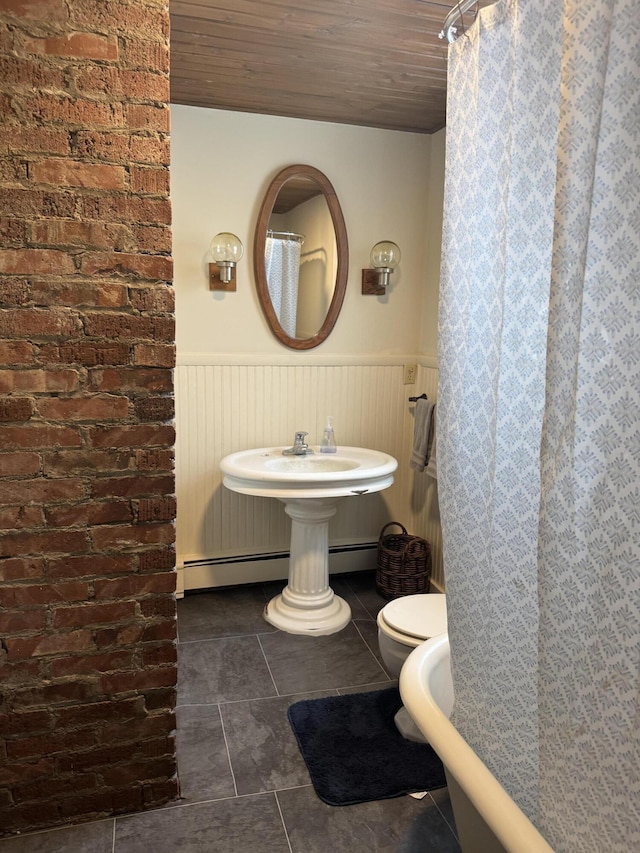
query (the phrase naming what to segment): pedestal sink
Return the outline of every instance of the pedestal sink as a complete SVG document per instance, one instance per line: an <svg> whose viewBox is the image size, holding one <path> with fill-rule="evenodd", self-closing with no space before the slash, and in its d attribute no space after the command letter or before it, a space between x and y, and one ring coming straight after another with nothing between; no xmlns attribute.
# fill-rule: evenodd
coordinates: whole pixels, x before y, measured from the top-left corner
<svg viewBox="0 0 640 853"><path fill-rule="evenodd" d="M292 521L288 584L282 592L266 605L264 616L269 623L288 633L322 635L335 633L347 625L351 617L349 605L332 591L328 581L328 523L335 513L338 499L347 496L357 496L383 490L392 485L397 462L391 455L379 451L354 447L342 447L334 454L321 454L316 447L315 452L299 456L283 455L283 447L245 450L228 455L221 460L220 466L224 476L223 483L230 490L244 494L277 498L285 503L285 511Z"/></svg>

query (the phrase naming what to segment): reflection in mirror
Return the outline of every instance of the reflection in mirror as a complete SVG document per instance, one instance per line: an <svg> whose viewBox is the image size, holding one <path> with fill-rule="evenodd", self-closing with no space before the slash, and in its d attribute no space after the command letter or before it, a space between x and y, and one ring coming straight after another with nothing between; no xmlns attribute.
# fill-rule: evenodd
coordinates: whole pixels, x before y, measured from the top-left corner
<svg viewBox="0 0 640 853"><path fill-rule="evenodd" d="M275 336L285 345L297 349L314 348L327 337L336 321L344 296L346 285L348 249L344 222L335 191L326 177L312 166L290 166L278 174L268 189L261 208L255 235L254 260L259 299L269 325Z"/></svg>

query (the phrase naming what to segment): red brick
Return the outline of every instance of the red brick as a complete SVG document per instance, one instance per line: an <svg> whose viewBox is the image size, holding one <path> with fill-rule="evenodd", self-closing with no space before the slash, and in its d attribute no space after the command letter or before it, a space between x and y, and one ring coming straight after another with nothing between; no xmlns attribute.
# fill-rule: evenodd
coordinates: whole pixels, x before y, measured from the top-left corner
<svg viewBox="0 0 640 853"><path fill-rule="evenodd" d="M147 471L162 470L169 471L173 469L174 455L173 450L162 450L155 449L151 450L136 450L134 454L136 469L140 471Z"/></svg>
<svg viewBox="0 0 640 853"><path fill-rule="evenodd" d="M46 305L53 306L58 305L100 307L116 308L126 306L128 302L128 293L125 285L106 281L101 282L69 281L54 282L38 280L33 280L31 286L32 301L37 305Z"/></svg>
<svg viewBox="0 0 640 853"><path fill-rule="evenodd" d="M47 559L46 575L51 578L66 578L104 576L127 573L134 570L134 559L132 555L113 555L92 554L80 556L69 556L62 559ZM0 572L2 565L0 560Z"/></svg>
<svg viewBox="0 0 640 853"><path fill-rule="evenodd" d="M83 527L100 524L108 524L121 522L128 523L133 521L133 513L129 501L115 501L110 499L105 501L80 504L69 506L59 506L46 509L46 518L48 526L61 527Z"/></svg>
<svg viewBox="0 0 640 853"><path fill-rule="evenodd" d="M34 95L19 100L17 108L17 115L29 115L36 125L46 124L57 125L64 125L70 128L84 128L88 126L98 129L102 128L107 129L126 126L122 104L101 102L69 97L54 97L42 95Z"/></svg>
<svg viewBox="0 0 640 853"><path fill-rule="evenodd" d="M8 634L17 634L27 631L40 631L44 629L46 624L46 611L39 609L32 609L30 610L17 610L0 612L0 630L5 636ZM2 731L6 731L3 727Z"/></svg>
<svg viewBox="0 0 640 853"><path fill-rule="evenodd" d="M0 714L0 729L5 737L12 735L27 733L32 733L50 730L54 724L54 719L48 711L42 710L28 712L4 714Z"/></svg>
<svg viewBox="0 0 640 853"><path fill-rule="evenodd" d="M17 273L29 275L36 274L60 274L65 275L73 273L75 269L73 259L64 252L50 249L6 249L0 251L0 272L13 274Z"/></svg>
<svg viewBox="0 0 640 853"><path fill-rule="evenodd" d="M175 566L175 552L171 546L167 548L145 551L140 553L139 558L139 568L140 572L153 572L165 570L172 570Z"/></svg>
<svg viewBox="0 0 640 853"><path fill-rule="evenodd" d="M127 450L114 451L104 450L86 450L82 451L68 450L64 450L45 454L43 469L47 476L62 476L72 474L90 474L120 471L126 471L132 467L132 453Z"/></svg>
<svg viewBox="0 0 640 853"><path fill-rule="evenodd" d="M0 453L0 476L4 477L26 475L39 473L40 469L40 454L33 452L9 452L7 453Z"/></svg>
<svg viewBox="0 0 640 853"><path fill-rule="evenodd" d="M175 708L177 699L175 690L171 689L158 689L156 690L147 692L145 695L146 707L150 713L157 711L167 711Z"/></svg>
<svg viewBox="0 0 640 853"><path fill-rule="evenodd" d="M15 691L12 698L13 706L16 710L23 708L32 708L36 706L42 706L47 708L51 705L74 702L84 703L94 697L95 688L93 683L85 680L68 681L56 683L45 683L41 685L31 686Z"/></svg>
<svg viewBox="0 0 640 853"><path fill-rule="evenodd" d="M9 556L16 554L31 555L80 552L86 550L86 533L78 531L52 531L48 532L21 532L6 534L0 539L0 557Z"/></svg>
<svg viewBox="0 0 640 853"><path fill-rule="evenodd" d="M134 413L136 418L141 421L169 421L173 419L175 415L175 408L173 398L168 396L164 397L150 396L138 398L134 402Z"/></svg>
<svg viewBox="0 0 640 853"><path fill-rule="evenodd" d="M169 173L168 169L161 168L143 167L132 165L130 171L130 185L132 192L139 194L145 194L165 196L169 193Z"/></svg>
<svg viewBox="0 0 640 853"><path fill-rule="evenodd" d="M45 91L54 91L58 92L65 86L65 79L61 69L45 65L13 56L0 57L0 78L6 87L17 91L20 86L28 91L32 90Z"/></svg>
<svg viewBox="0 0 640 853"><path fill-rule="evenodd" d="M82 255L80 266L82 273L86 275L106 274L131 276L142 279L171 280L173 273L172 258L155 255L137 254L119 252L107 253L109 252L93 253L87 252ZM10 268L9 272L15 272Z"/></svg>
<svg viewBox="0 0 640 853"><path fill-rule="evenodd" d="M74 194L67 192L35 191L0 187L0 212L9 215L41 218L42 216L57 218L71 217L75 213L77 201ZM135 199L139 202L158 203L156 199Z"/></svg>
<svg viewBox="0 0 640 853"><path fill-rule="evenodd" d="M77 211L79 216L89 219L111 222L118 222L162 225L171 223L171 205L168 199L158 199L146 197L92 196L85 196L77 200ZM0 190L0 213L2 210L2 194ZM13 208L9 204L7 212L14 213ZM68 214L61 213L56 215L64 216Z"/></svg>
<svg viewBox="0 0 640 853"><path fill-rule="evenodd" d="M73 627L96 625L120 621L126 619L131 619L135 617L135 601L121 601L107 604L99 603L91 603L79 606L57 608L54 612L52 622L54 628Z"/></svg>
<svg viewBox="0 0 640 853"><path fill-rule="evenodd" d="M93 648L94 644L91 630L80 630L66 633L59 632L52 634L21 638L6 638L5 643L9 660L50 655L56 655L66 652L84 651ZM57 673L61 675L68 673Z"/></svg>
<svg viewBox="0 0 640 853"><path fill-rule="evenodd" d="M37 406L40 415L46 419L89 421L106 421L127 419L129 403L127 398L110 395L90 395L85 397L67 398L47 398L39 400Z"/></svg>
<svg viewBox="0 0 640 853"><path fill-rule="evenodd" d="M31 424L26 426L0 426L0 446L6 449L20 449L24 448L41 449L61 447L82 447L82 441L78 429L63 426ZM21 418L3 416L5 412L3 405L4 401L0 398L0 421L21 420ZM12 402L20 402L24 401L32 406L32 401L25 398L14 398Z"/></svg>
<svg viewBox="0 0 640 853"><path fill-rule="evenodd" d="M124 40L124 46L121 52L120 60L122 65L133 67L153 68L155 70L162 72L169 72L169 52L166 44L156 43L136 38L129 37Z"/></svg>
<svg viewBox="0 0 640 853"><path fill-rule="evenodd" d="M0 422L11 422L26 421L30 419L34 412L34 403L32 399L24 397L5 398L0 398ZM0 438L4 435L6 435L8 430L14 430L17 428L0 428ZM2 446L9 448L12 444L8 443Z"/></svg>
<svg viewBox="0 0 640 853"><path fill-rule="evenodd" d="M157 367L164 367L171 368L175 366L175 346L172 344L136 344L134 347L134 362L136 365Z"/></svg>
<svg viewBox="0 0 640 853"><path fill-rule="evenodd" d="M99 551L131 547L139 545L164 544L172 543L175 538L175 531L173 525L167 524L150 524L148 525L115 525L95 528L91 530L91 535L95 549Z"/></svg>
<svg viewBox="0 0 640 853"><path fill-rule="evenodd" d="M105 60L118 60L118 44L116 36L102 36L94 33L74 32L57 37L33 38L25 40L25 48L28 52L66 57L72 57Z"/></svg>
<svg viewBox="0 0 640 853"><path fill-rule="evenodd" d="M31 19L37 21L45 20L51 22L66 22L68 18L68 14L67 3L63 0L3 0L2 7L2 12L21 18Z"/></svg>
<svg viewBox="0 0 640 853"><path fill-rule="evenodd" d="M174 617L170 617L170 620L157 623L148 624L143 631L141 638L141 642L173 641L177 639L177 621Z"/></svg>
<svg viewBox="0 0 640 853"><path fill-rule="evenodd" d="M144 647L142 651L142 657L145 667L150 667L161 666L171 664L177 664L177 649L175 644L171 643L167 643L152 647Z"/></svg>
<svg viewBox="0 0 640 853"><path fill-rule="evenodd" d="M129 597L136 597L149 594L174 593L175 589L175 578L173 573L164 572L156 574L136 575L120 578L96 580L94 586L96 599L111 599Z"/></svg>
<svg viewBox="0 0 640 853"><path fill-rule="evenodd" d="M176 497L172 495L170 496L142 499L137 502L138 518L139 522L156 521L171 521L175 519L176 515Z"/></svg>
<svg viewBox="0 0 640 853"><path fill-rule="evenodd" d="M131 231L132 238L138 251L149 252L156 252L166 254L170 254L172 249L172 241L171 232L169 228L152 225L143 225L131 224ZM174 310L171 308L159 307L154 310Z"/></svg>
<svg viewBox="0 0 640 853"><path fill-rule="evenodd" d="M146 163L169 166L170 157L169 140L143 135L137 136L121 131L101 132L87 129L82 131L78 131L73 140L73 152L76 157L94 160L98 159L128 165L132 163Z"/></svg>
<svg viewBox="0 0 640 853"><path fill-rule="evenodd" d="M32 163L29 168L29 176L32 182L60 186L95 188L106 190L120 190L124 188L125 167L105 164L89 164L64 158L57 158L39 161Z"/></svg>
<svg viewBox="0 0 640 853"><path fill-rule="evenodd" d="M134 448L139 447L143 448L158 447L172 447L175 441L175 430L173 426L162 424L126 425L109 427L97 427L89 430L89 438L93 447L108 447L115 448L130 447Z"/></svg>
<svg viewBox="0 0 640 853"><path fill-rule="evenodd" d="M34 348L32 344L26 341L6 341L0 341L0 364L9 365L32 364L33 360Z"/></svg>
<svg viewBox="0 0 640 853"><path fill-rule="evenodd" d="M61 338L68 338L81 329L77 315L67 310L55 308L45 310L36 308L30 309L22 308L0 310L0 335L7 337L23 337L33 339L52 337ZM47 253L52 250L24 250L28 252L42 252ZM63 252L51 252L66 257Z"/></svg>
<svg viewBox="0 0 640 853"><path fill-rule="evenodd" d="M9 661L5 658L3 665L3 672L2 677L4 691L9 687L17 689L23 688L28 685L30 686L46 677L46 673L44 672L41 659L25 659L14 662Z"/></svg>
<svg viewBox="0 0 640 853"><path fill-rule="evenodd" d="M84 366L103 365L119 365L128 364L130 360L130 344L115 341L103 342L89 342L78 341L66 343L46 345L41 348L41 357L49 363L72 364L79 364Z"/></svg>
<svg viewBox="0 0 640 853"><path fill-rule="evenodd" d="M132 475L94 480L92 484L92 497L96 498L119 497L139 497L151 494L155 495L174 492L174 478L172 474L161 476L156 476L133 474Z"/></svg>
<svg viewBox="0 0 640 853"><path fill-rule="evenodd" d="M6 153L15 154L18 150L22 156L32 153L58 154L63 155L70 153L69 135L66 130L41 127L37 128L33 127L26 128L4 124L0 141L0 153Z"/></svg>
<svg viewBox="0 0 640 853"><path fill-rule="evenodd" d="M77 500L85 496L85 485L82 480L73 478L65 479L52 479L38 478L27 480L18 480L10 482L0 480L0 503L12 504L16 503L25 504L32 502L49 502Z"/></svg>
<svg viewBox="0 0 640 853"><path fill-rule="evenodd" d="M44 573L44 559L36 557L27 558L16 557L7 559L0 559L0 581L5 582L19 580L34 579L43 577Z"/></svg>
<svg viewBox="0 0 640 853"><path fill-rule="evenodd" d="M3 607L27 607L85 600L89 594L88 584L76 581L56 584L17 584L13 586L4 585L0 590L0 601Z"/></svg>
<svg viewBox="0 0 640 853"><path fill-rule="evenodd" d="M106 784L119 787L136 782L141 778L150 779L158 777L167 778L173 774L175 767L175 762L172 756L164 758L152 759L132 765L124 765L108 767L103 771L102 775Z"/></svg>
<svg viewBox="0 0 640 853"><path fill-rule="evenodd" d="M92 65L82 69L76 81L77 90L83 95L107 95L115 100L129 100L136 99L168 101L169 87L169 81L167 75L153 73L146 71L130 70L119 67L118 68Z"/></svg>
<svg viewBox="0 0 640 853"><path fill-rule="evenodd" d="M35 528L44 526L44 518L41 507L32 506L28 507L18 506L12 507L0 507L0 530L6 530L22 528Z"/></svg>
<svg viewBox="0 0 640 853"><path fill-rule="evenodd" d="M24 391L29 392L56 392L73 391L77 389L79 382L79 376L76 370L53 370L32 369L30 370L0 370L0 393L8 393Z"/></svg>
<svg viewBox="0 0 640 853"><path fill-rule="evenodd" d="M125 225L94 222L80 222L62 219L51 219L30 224L31 244L60 247L107 248L122 249L126 250L133 241L131 233ZM46 287L51 282L42 282L42 287ZM88 286L90 282L80 282ZM64 284L70 288L69 283Z"/></svg>
<svg viewBox="0 0 640 853"><path fill-rule="evenodd" d="M114 694L134 692L143 692L150 689L162 687L175 687L177 680L176 667L161 667L156 669L148 669L140 672L128 673L120 673L103 676L100 680L100 689L108 694Z"/></svg>
<svg viewBox="0 0 640 853"><path fill-rule="evenodd" d="M139 603L141 615L145 618L151 618L176 619L176 604L174 598L167 596L157 596L152 598L144 598Z"/></svg>
<svg viewBox="0 0 640 853"><path fill-rule="evenodd" d="M144 625L139 624L132 624L119 628L109 628L97 630L95 633L96 644L98 648L103 648L117 646L128 646L135 645L140 642L145 633Z"/></svg>
<svg viewBox="0 0 640 853"><path fill-rule="evenodd" d="M1 244L5 247L13 247L25 245L26 240L26 225L23 220L7 217L0 217L0 238Z"/></svg>
<svg viewBox="0 0 640 853"><path fill-rule="evenodd" d="M75 728L89 726L98 726L116 721L120 724L145 717L146 713L144 700L142 696L127 699L96 702L76 707L60 709L57 713L58 724L65 728Z"/></svg>
<svg viewBox="0 0 640 853"><path fill-rule="evenodd" d="M132 670L135 652L130 651L111 651L107 653L79 656L75 655L54 660L50 664L51 675L55 678L81 674L92 675L92 674ZM119 722L120 737L122 738L122 727Z"/></svg>
<svg viewBox="0 0 640 853"><path fill-rule="evenodd" d="M85 773L68 779L61 778L57 775L47 779L42 779L32 783L16 786L12 791L17 804L46 800L54 797L57 801L60 797L60 788L67 788L71 783L74 791L95 790L98 786L98 778L96 774ZM75 745L71 742L70 746Z"/></svg>
<svg viewBox="0 0 640 853"><path fill-rule="evenodd" d="M42 777L50 776L54 771L54 764L53 760L47 757L30 763L24 762L13 762L0 765L0 785L10 785ZM19 715L10 715L14 717Z"/></svg>
<svg viewBox="0 0 640 853"><path fill-rule="evenodd" d="M138 368L102 368L89 371L89 385L97 390L106 391L120 390L121 392L134 391L141 391L171 392L173 388L173 377L170 369Z"/></svg>
<svg viewBox="0 0 640 853"><path fill-rule="evenodd" d="M133 130L142 130L166 132L168 133L170 129L170 113L167 105L153 106L134 104L127 104L125 108L125 126Z"/></svg>

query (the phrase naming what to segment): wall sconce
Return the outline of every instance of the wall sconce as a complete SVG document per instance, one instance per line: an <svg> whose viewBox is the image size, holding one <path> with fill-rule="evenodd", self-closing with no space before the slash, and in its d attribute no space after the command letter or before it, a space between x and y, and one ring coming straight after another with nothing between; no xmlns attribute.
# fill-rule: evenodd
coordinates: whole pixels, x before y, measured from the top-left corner
<svg viewBox="0 0 640 853"><path fill-rule="evenodd" d="M214 262L209 264L209 278L210 290L236 291L235 265L242 258L244 250L241 240L232 233L222 232L214 237L211 244L211 252Z"/></svg>
<svg viewBox="0 0 640 853"><path fill-rule="evenodd" d="M362 269L362 293L366 295L383 295L389 283L389 276L399 265L401 254L399 247L393 241L380 241L373 246L370 257L370 262L373 269Z"/></svg>

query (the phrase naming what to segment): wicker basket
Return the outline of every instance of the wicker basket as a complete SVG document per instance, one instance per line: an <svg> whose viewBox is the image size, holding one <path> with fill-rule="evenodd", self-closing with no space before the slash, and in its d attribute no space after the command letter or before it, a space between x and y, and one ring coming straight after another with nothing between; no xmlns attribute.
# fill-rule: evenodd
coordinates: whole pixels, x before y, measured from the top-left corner
<svg viewBox="0 0 640 853"><path fill-rule="evenodd" d="M388 599L411 594L428 592L432 567L430 544L422 538L408 534L403 525L396 522L390 522L381 529L378 545L378 563L376 577L376 587L379 594ZM394 526L401 528L402 533L386 534L387 528Z"/></svg>

